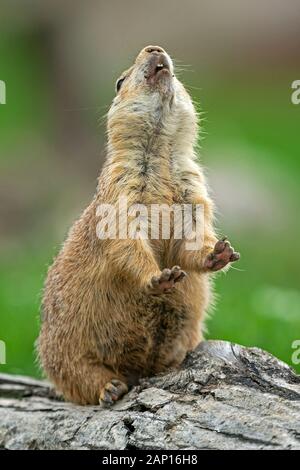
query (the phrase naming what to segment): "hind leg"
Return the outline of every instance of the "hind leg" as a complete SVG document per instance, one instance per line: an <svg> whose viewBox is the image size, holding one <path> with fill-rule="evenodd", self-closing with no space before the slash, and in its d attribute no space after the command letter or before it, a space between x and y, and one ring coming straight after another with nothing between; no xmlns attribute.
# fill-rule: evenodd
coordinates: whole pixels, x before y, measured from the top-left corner
<svg viewBox="0 0 300 470"><path fill-rule="evenodd" d="M92 365L87 362L82 362L77 364L73 364L71 370L69 367L67 371L60 371L59 378L48 371L48 376L55 384L57 388L63 395L66 400L82 405L95 405L102 404L109 405L124 395L128 390L124 377L121 376L103 365Z"/></svg>

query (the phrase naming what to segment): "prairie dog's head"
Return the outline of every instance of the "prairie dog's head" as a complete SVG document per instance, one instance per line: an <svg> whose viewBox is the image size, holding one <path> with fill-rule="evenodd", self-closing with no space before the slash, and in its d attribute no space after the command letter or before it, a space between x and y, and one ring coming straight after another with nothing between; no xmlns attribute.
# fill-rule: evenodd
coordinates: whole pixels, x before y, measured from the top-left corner
<svg viewBox="0 0 300 470"><path fill-rule="evenodd" d="M108 114L108 133L111 138L117 134L127 139L131 136L138 136L138 129L149 135L159 122L160 127L167 127L166 131L169 135L185 129L189 131L187 137L193 139L196 132L197 122L196 113L191 98L180 81L176 78L172 60L162 47L156 46L146 46L138 55L133 65L120 76L116 83L116 95Z"/></svg>
<svg viewBox="0 0 300 470"><path fill-rule="evenodd" d="M151 93L158 92L166 97L172 95L174 88L174 74L172 61L168 54L160 46L146 46L138 55L133 66L122 74L116 82L116 92L121 98L132 93Z"/></svg>

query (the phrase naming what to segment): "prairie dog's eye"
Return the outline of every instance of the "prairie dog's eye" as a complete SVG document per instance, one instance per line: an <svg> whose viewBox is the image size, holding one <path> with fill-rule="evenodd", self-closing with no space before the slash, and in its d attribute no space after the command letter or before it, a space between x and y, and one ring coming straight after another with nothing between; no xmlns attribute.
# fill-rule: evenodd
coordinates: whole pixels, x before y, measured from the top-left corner
<svg viewBox="0 0 300 470"><path fill-rule="evenodd" d="M121 77L123 78L118 79L116 83L116 92L120 92L119 91L126 77Z"/></svg>

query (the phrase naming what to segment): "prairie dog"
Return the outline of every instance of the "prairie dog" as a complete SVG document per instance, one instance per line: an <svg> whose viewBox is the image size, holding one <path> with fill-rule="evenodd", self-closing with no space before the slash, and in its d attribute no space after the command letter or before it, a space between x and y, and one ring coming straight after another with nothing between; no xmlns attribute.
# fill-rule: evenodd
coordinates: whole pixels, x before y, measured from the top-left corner
<svg viewBox="0 0 300 470"><path fill-rule="evenodd" d="M65 399L80 404L112 404L127 392L128 388L137 383L140 377L158 373L180 365L188 352L193 350L202 339L203 320L211 298L210 275L240 258L226 239L217 241L213 226L213 205L208 195L204 175L197 161L195 149L198 129L197 116L190 96L175 75L171 58L160 46L148 46L139 53L132 67L122 74L116 85L116 95L108 113L107 132L107 158L99 178L97 190L92 201L72 227L64 244L47 275L42 305L42 324L38 344L40 362L48 377ZM150 209L153 204L199 206L203 208L202 245L196 250L186 250L186 240L174 237L174 218L170 218L171 230L169 238L120 237L118 228L117 237L99 238L99 208L106 204L116 208L119 198L126 198L128 208L137 204Z"/></svg>

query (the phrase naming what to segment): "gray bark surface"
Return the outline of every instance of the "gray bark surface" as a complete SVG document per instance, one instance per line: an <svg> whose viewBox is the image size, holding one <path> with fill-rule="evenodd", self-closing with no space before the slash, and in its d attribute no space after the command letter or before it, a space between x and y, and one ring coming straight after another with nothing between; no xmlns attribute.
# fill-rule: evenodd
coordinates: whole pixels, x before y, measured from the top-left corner
<svg viewBox="0 0 300 470"><path fill-rule="evenodd" d="M163 375L145 379L119 402L110 409L90 406L82 407L66 403L58 398L47 383L26 377L0 374L0 449L193 449L300 449L300 378L288 366L271 355L257 348L247 348L223 341L208 341L202 343L185 361L180 369Z"/></svg>

